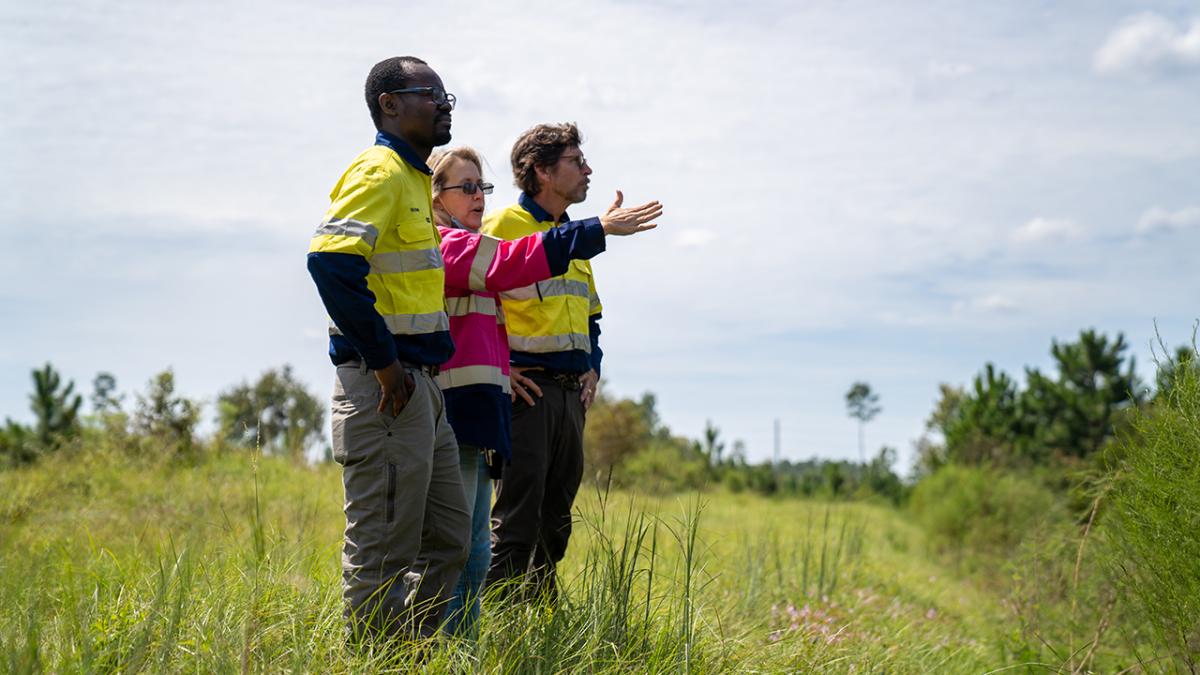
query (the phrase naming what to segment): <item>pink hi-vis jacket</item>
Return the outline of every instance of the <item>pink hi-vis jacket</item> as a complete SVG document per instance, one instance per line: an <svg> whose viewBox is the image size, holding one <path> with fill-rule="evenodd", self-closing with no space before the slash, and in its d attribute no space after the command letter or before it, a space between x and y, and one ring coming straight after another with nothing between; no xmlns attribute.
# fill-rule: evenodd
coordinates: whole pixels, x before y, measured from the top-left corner
<svg viewBox="0 0 1200 675"><path fill-rule="evenodd" d="M527 286L564 273L571 259L589 259L605 249L604 232L597 218L572 222L515 240L501 240L457 227L438 227L441 238L440 249L444 263L446 305L455 352L451 359L441 366L437 380L445 395L448 419L460 444L495 450L507 458L510 454L511 392L509 378L509 348L499 293Z"/></svg>

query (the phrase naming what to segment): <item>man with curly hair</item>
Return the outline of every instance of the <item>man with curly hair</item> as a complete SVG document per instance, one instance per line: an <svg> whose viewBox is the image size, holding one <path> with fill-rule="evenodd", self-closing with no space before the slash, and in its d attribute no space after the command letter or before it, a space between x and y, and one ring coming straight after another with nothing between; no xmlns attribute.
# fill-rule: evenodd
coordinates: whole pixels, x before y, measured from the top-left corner
<svg viewBox="0 0 1200 675"><path fill-rule="evenodd" d="M565 552L571 532L571 510L583 473L583 431L585 414L596 394L602 355L599 343L601 306L588 260L572 260L564 274L501 294L511 354L513 397L511 463L504 467L493 510L493 561L488 573L488 585L509 580L523 582L526 593L552 599L556 596L555 569ZM486 216L482 232L503 239L513 239L548 230L568 221L567 206L585 201L592 171L582 153L580 132L574 123L537 125L522 134L514 145L510 158L516 185L522 190L517 203ZM614 207L619 207L623 197L619 191Z"/></svg>

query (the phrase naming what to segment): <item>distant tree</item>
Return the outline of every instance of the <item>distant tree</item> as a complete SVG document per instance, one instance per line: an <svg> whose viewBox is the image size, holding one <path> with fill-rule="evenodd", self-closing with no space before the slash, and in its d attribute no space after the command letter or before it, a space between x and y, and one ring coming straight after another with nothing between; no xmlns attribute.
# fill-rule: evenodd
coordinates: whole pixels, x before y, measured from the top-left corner
<svg viewBox="0 0 1200 675"><path fill-rule="evenodd" d="M32 429L6 418L4 427L0 427L0 466L14 467L35 462L41 453L41 449L38 444Z"/></svg>
<svg viewBox="0 0 1200 675"><path fill-rule="evenodd" d="M1135 358L1123 355L1129 346L1121 333L1113 340L1090 329L1081 332L1078 341L1062 343L1053 342L1051 352L1057 366L1058 376L1052 387L1044 377L1031 378L1028 391L1033 394L1027 407L1040 445L1071 457L1081 458L1093 455L1114 435L1114 417L1117 412L1138 404L1146 397L1144 389L1135 373Z"/></svg>
<svg viewBox="0 0 1200 675"><path fill-rule="evenodd" d="M48 362L43 368L32 370L33 390L29 397L31 411L34 415L34 425L29 427L6 418L5 424L0 430L0 460L11 466L30 463L36 460L41 454L55 450L64 442L77 436L80 431L79 411L82 404L82 397L74 393L74 382L68 382L64 385L61 375Z"/></svg>
<svg viewBox="0 0 1200 675"><path fill-rule="evenodd" d="M959 414L966 392L961 388L942 383L939 386L939 397L932 412L925 422L925 431L915 443L915 472L918 477L928 475L947 462L947 447L946 443L947 429L953 425Z"/></svg>
<svg viewBox="0 0 1200 675"><path fill-rule="evenodd" d="M734 441L729 458L730 465L738 466L747 466L747 460L746 443L739 439Z"/></svg>
<svg viewBox="0 0 1200 675"><path fill-rule="evenodd" d="M1076 342L1052 342L1051 352L1056 370L1051 376L1027 367L1025 387L1022 391L1014 380L988 363L967 391L954 401L943 395L944 410L936 410L931 419L942 426L946 444L939 461L1007 466L1044 464L1052 459L1066 462L1093 456L1116 435L1116 428L1126 411L1143 403L1146 393L1135 373L1135 361L1124 354L1128 346L1120 333L1113 340L1093 330L1084 330ZM937 448L926 446L918 450L932 457Z"/></svg>
<svg viewBox="0 0 1200 675"><path fill-rule="evenodd" d="M865 464L864 437L864 426L883 410L878 404L879 396L871 390L870 384L863 382L855 382L846 394L846 403L849 416L858 420L858 442L860 463Z"/></svg>
<svg viewBox="0 0 1200 675"><path fill-rule="evenodd" d="M615 469L626 459L644 447L651 440L653 425L657 418L654 408L655 400L652 394L645 395L640 402L629 399L617 399L608 394L605 383L601 382L597 395L588 413L588 423L585 427L585 462L588 470L598 484L608 484Z"/></svg>
<svg viewBox="0 0 1200 675"><path fill-rule="evenodd" d="M997 370L993 364L987 363L983 372L975 376L971 389L960 400L953 416L945 421L946 459L968 464L993 463L1010 463L1013 459L1013 447L1025 432L1019 405L1019 394L1016 382L1004 372Z"/></svg>
<svg viewBox="0 0 1200 675"><path fill-rule="evenodd" d="M892 469L897 459L897 451L889 446L883 446L877 455L866 468L866 474L863 486L871 493L887 498L895 504L899 504L905 495L905 488L902 482Z"/></svg>
<svg viewBox="0 0 1200 675"><path fill-rule="evenodd" d="M107 372L99 372L93 380L93 392L90 398L94 414L100 415L121 411L121 406L124 395L115 394L117 383L115 376Z"/></svg>
<svg viewBox="0 0 1200 675"><path fill-rule="evenodd" d="M186 455L194 451L196 446L194 432L200 416L200 405L192 400L179 396L175 392L175 378L172 369L167 369L151 379L144 394L137 394L137 403L133 418L133 431L151 441L167 442L164 450Z"/></svg>
<svg viewBox="0 0 1200 675"><path fill-rule="evenodd" d="M34 428L37 440L43 449L52 449L65 440L78 434L79 428L78 414L82 403L82 397L74 392L74 382L68 382L63 388L61 376L48 362L42 369L33 371L34 391L30 396L31 406L36 419Z"/></svg>
<svg viewBox="0 0 1200 675"><path fill-rule="evenodd" d="M722 465L723 459L722 455L725 447L724 441L720 439L720 430L714 425L712 421L706 419L700 450L707 461L709 468L716 471Z"/></svg>
<svg viewBox="0 0 1200 675"><path fill-rule="evenodd" d="M276 370L267 370L253 385L244 383L221 393L217 400L218 422L223 438L252 448L258 442L267 453L285 454L302 461L307 447L323 438L324 405L295 378L289 365Z"/></svg>

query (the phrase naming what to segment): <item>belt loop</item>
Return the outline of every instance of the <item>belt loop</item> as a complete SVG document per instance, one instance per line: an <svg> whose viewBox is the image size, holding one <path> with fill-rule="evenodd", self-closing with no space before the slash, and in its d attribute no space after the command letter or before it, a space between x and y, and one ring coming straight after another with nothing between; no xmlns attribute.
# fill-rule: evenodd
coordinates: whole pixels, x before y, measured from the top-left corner
<svg viewBox="0 0 1200 675"><path fill-rule="evenodd" d="M359 368L361 375L366 375L369 371L368 365L365 360L360 360Z"/></svg>

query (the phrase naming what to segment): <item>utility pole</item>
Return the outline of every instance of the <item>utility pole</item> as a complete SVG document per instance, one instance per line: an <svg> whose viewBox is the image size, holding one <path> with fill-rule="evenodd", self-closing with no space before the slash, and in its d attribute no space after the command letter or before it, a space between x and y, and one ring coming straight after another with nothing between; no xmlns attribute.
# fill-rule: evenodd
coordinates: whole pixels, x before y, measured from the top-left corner
<svg viewBox="0 0 1200 675"><path fill-rule="evenodd" d="M781 440L780 421L777 417L774 421L774 446L773 463L777 471L781 460Z"/></svg>

